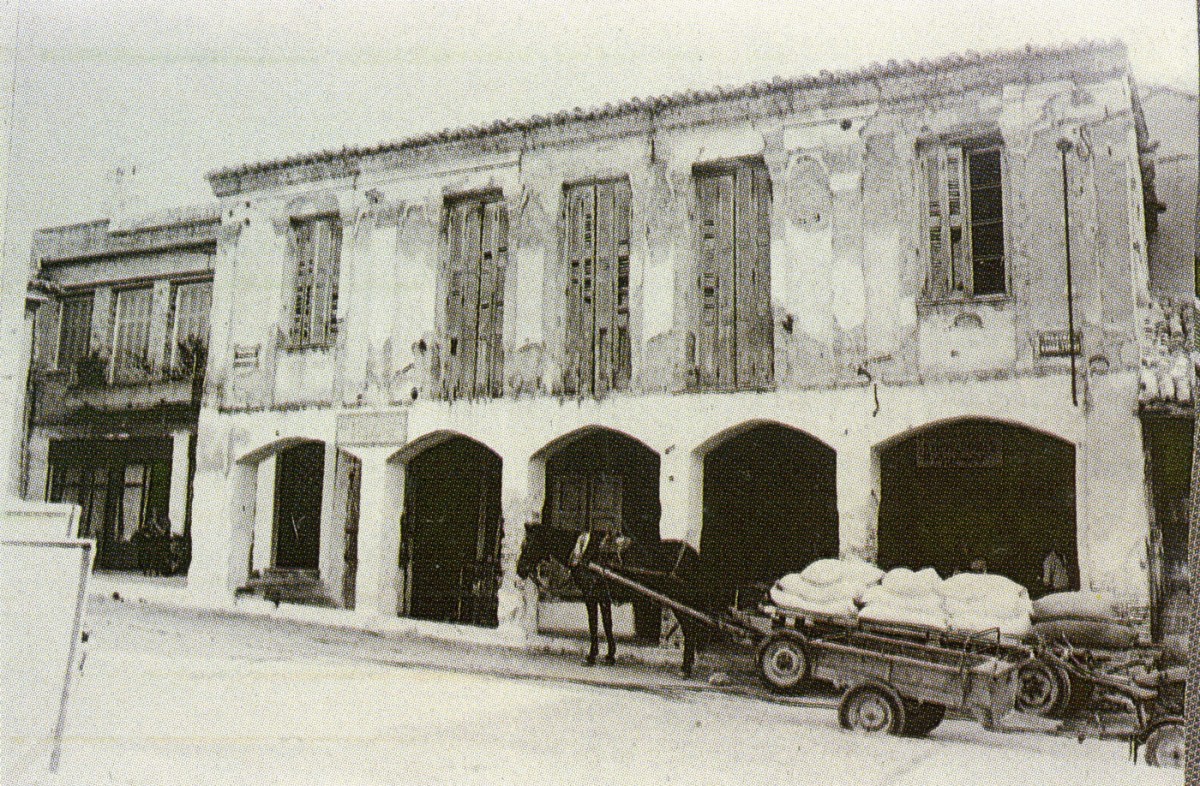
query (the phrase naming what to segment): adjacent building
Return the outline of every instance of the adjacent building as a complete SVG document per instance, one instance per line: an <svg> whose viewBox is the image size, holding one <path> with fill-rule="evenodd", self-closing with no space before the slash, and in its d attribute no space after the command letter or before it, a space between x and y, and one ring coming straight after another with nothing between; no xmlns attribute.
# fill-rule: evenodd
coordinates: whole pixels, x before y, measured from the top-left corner
<svg viewBox="0 0 1200 786"><path fill-rule="evenodd" d="M1052 553L1063 562L1068 586L1115 590L1136 610L1149 608L1155 563L1143 441L1146 371L1163 299L1152 295L1148 249L1164 224L1153 178L1153 149L1124 47L1116 42L965 56L655 98L219 170L209 176L220 210L116 234L100 224L46 231L37 242L41 273L62 289L39 334L38 408L30 442L32 476L45 476L50 498L84 500L102 486L108 531L126 535L126 497L143 512L163 509L191 538L189 589L197 600L224 605L240 592L353 608L358 613L492 627L515 638L577 625L578 610L544 600L513 571L527 524L620 529L636 537L685 539L700 549L714 602L751 598L759 585L819 557L856 554L888 567L932 565L946 574L980 562L1042 593ZM661 628L651 609L625 614L627 630L652 641ZM1190 321L1186 297L1167 309ZM1191 364L1179 382L1190 402Z"/></svg>
<svg viewBox="0 0 1200 786"><path fill-rule="evenodd" d="M35 235L33 253L39 279L54 295L38 309L28 397L29 422L24 478L27 498L78 503L81 507L81 536L96 538L98 569L168 571L166 565L148 566L142 540L166 540L175 535L175 570L186 563L192 512L191 486L197 423L208 351L209 318L220 217L216 206L131 219L115 226L108 220L42 230Z"/></svg>

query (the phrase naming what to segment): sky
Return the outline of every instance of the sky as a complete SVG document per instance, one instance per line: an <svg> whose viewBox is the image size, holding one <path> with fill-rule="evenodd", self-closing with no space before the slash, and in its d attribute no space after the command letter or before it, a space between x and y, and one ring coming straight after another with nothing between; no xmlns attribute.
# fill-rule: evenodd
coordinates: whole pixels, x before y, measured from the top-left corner
<svg viewBox="0 0 1200 786"><path fill-rule="evenodd" d="M103 217L108 209L114 168L136 166L148 209L213 200L204 174L219 167L350 145L365 145L449 127L663 93L864 66L879 61L1095 39L1127 42L1137 79L1197 91L1196 0L891 0L758 2L738 0L575 1L509 0L393 0L389 2L301 0L0 0L17 27L4 41L11 68L10 134L4 192L4 252L10 270L26 262L33 228Z"/></svg>

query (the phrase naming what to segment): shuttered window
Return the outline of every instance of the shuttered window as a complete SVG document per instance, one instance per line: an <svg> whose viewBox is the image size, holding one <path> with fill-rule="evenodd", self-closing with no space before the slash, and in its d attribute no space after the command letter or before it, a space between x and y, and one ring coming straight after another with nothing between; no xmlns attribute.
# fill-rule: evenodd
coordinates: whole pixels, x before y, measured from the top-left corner
<svg viewBox="0 0 1200 786"><path fill-rule="evenodd" d="M598 395L627 388L631 374L629 318L630 244L630 187L627 180L569 186L564 199L565 256L566 272L564 393Z"/></svg>
<svg viewBox="0 0 1200 786"><path fill-rule="evenodd" d="M149 343L152 290L149 286L136 289L122 290L117 293L113 351L112 382L134 382L143 380L149 375Z"/></svg>
<svg viewBox="0 0 1200 786"><path fill-rule="evenodd" d="M921 162L925 199L925 232L928 269L924 294L930 300L1002 295L1008 290L1004 246L1002 179L1002 150L1001 146L933 145L922 150Z"/></svg>
<svg viewBox="0 0 1200 786"><path fill-rule="evenodd" d="M771 183L763 162L751 161L697 170L699 267L697 279L696 382L700 387L723 389L750 389L770 386L773 376L773 322L771 309L770 244Z"/></svg>
<svg viewBox="0 0 1200 786"><path fill-rule="evenodd" d="M170 367L177 372L196 372L207 349L212 292L212 281L181 283L174 288L168 333L168 343L166 356L170 361Z"/></svg>
<svg viewBox="0 0 1200 786"><path fill-rule="evenodd" d="M448 202L445 210L443 275L445 280L444 331L440 355L442 396L450 399L503 395L504 348L503 343L504 292L508 250L508 219L506 207L499 194L458 199Z"/></svg>
<svg viewBox="0 0 1200 786"><path fill-rule="evenodd" d="M336 335L337 288L342 234L341 222L334 216L293 221L292 234L295 257L292 324L289 339L290 348L300 348L331 345Z"/></svg>
<svg viewBox="0 0 1200 786"><path fill-rule="evenodd" d="M88 355L90 351L91 327L94 297L90 294L64 299L61 306L56 365L58 369L68 371L73 370L77 362Z"/></svg>

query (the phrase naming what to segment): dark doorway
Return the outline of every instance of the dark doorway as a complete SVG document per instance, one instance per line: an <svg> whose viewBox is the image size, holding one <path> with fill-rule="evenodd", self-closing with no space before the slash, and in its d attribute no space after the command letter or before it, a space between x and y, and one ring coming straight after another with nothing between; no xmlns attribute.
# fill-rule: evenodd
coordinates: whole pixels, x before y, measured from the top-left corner
<svg viewBox="0 0 1200 786"><path fill-rule="evenodd" d="M658 454L642 443L622 433L598 427L568 440L549 455L546 462L546 493L542 520L553 526L579 531L620 531L630 537L643 542L656 542L659 538L660 503L659 498L660 460ZM656 603L635 602L634 609L636 635L642 640L657 641L661 627L661 616Z"/></svg>
<svg viewBox="0 0 1200 786"><path fill-rule="evenodd" d="M704 456L703 519L700 553L713 603L724 605L758 600L762 587L787 573L800 570L814 560L839 554L835 451L819 441L799 431L776 424L760 424L728 439Z"/></svg>
<svg viewBox="0 0 1200 786"><path fill-rule="evenodd" d="M275 568L314 570L319 568L320 531L324 472L325 446L322 442L310 442L283 450L277 454L275 498Z"/></svg>
<svg viewBox="0 0 1200 786"><path fill-rule="evenodd" d="M979 567L1006 576L1027 587L1034 596L1050 590L1043 582L1044 561L1054 549L1066 569L1066 589L1078 589L1079 583L1075 525L1075 456L1072 444L1023 427L980 420L969 420L930 427L885 449L881 455L881 495L878 536L880 568L906 566L917 569L931 565L945 576Z"/></svg>
<svg viewBox="0 0 1200 786"><path fill-rule="evenodd" d="M50 448L51 480L48 497L50 501L76 503L82 509L78 536L95 540L97 544L96 568L106 570L133 571L145 568L145 547L138 544L152 532L160 539L170 537L170 526L167 517L170 494L172 443L170 439L145 439L121 440L76 440L52 442Z"/></svg>
<svg viewBox="0 0 1200 786"><path fill-rule="evenodd" d="M484 445L458 435L422 451L406 463L405 510L402 526L402 562L406 571L406 614L415 618L495 627L497 623L497 591L500 572L499 557L501 542L501 482L502 460Z"/></svg>
<svg viewBox="0 0 1200 786"><path fill-rule="evenodd" d="M1152 626L1155 639L1181 649L1186 645L1189 607L1188 551L1190 486L1193 443L1193 424L1191 418L1147 413L1143 415L1143 435L1147 458L1147 469L1152 495L1154 516L1150 534L1152 590Z"/></svg>

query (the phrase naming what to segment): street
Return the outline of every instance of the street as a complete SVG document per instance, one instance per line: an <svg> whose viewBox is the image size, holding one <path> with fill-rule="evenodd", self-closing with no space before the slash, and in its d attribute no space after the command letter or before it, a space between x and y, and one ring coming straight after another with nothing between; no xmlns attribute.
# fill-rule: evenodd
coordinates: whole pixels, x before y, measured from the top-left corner
<svg viewBox="0 0 1200 786"><path fill-rule="evenodd" d="M574 658L530 655L275 621L94 599L89 603L87 658L72 693L60 772L51 782L65 784L523 784L857 784L1180 784L1182 774L1130 763L1124 742L985 731L968 721L947 721L926 740L864 736L839 729L830 696L781 703L682 680L665 671L632 666L585 668Z"/></svg>

